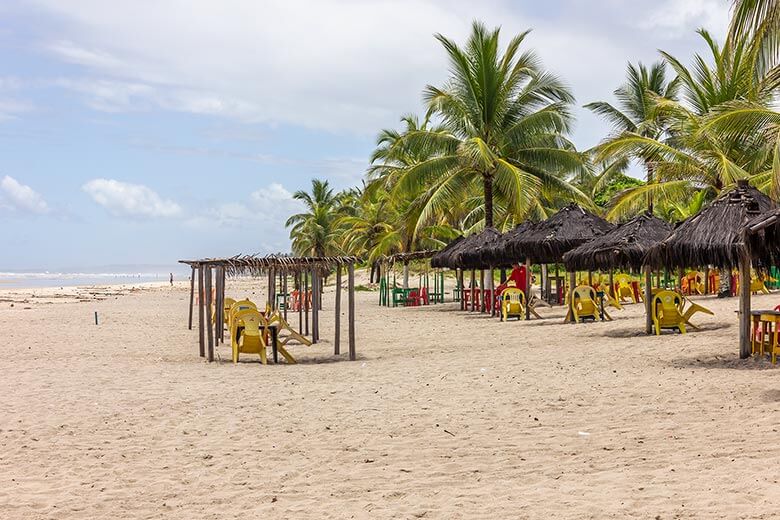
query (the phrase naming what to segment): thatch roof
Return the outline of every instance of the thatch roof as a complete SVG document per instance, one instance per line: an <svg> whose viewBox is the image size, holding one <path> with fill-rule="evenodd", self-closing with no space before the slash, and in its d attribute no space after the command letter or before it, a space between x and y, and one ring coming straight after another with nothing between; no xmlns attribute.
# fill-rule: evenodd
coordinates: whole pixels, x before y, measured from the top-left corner
<svg viewBox="0 0 780 520"><path fill-rule="evenodd" d="M746 226L746 233L752 257L760 263L764 267L772 265L780 265L780 209L771 209L751 219Z"/></svg>
<svg viewBox="0 0 780 520"><path fill-rule="evenodd" d="M532 263L553 263L560 262L565 253L613 229L613 225L574 203L570 203L548 219L535 225L516 241L511 249L512 258L507 260L513 261L517 258L527 257Z"/></svg>
<svg viewBox="0 0 780 520"><path fill-rule="evenodd" d="M481 251L499 237L500 233L494 227L486 227L481 232L470 235L453 250L449 256L451 268L474 269L490 268L480 260Z"/></svg>
<svg viewBox="0 0 780 520"><path fill-rule="evenodd" d="M584 270L640 269L645 255L649 249L669 236L672 231L672 225L650 214L645 213L635 217L603 235L596 238L570 251L562 257L568 271Z"/></svg>
<svg viewBox="0 0 780 520"><path fill-rule="evenodd" d="M732 268L738 266L740 255L750 252L746 240L745 227L749 220L775 207L775 203L760 191L748 185L746 181L739 181L737 187L721 195L697 214L679 224L668 238L650 249L645 259L646 263L654 267L679 268L711 265L720 268Z"/></svg>
<svg viewBox="0 0 780 520"><path fill-rule="evenodd" d="M196 260L182 260L178 262L195 267L223 267L227 276L248 275L255 276L266 273L271 269L276 269L287 272L297 272L315 269L322 272L338 266L358 263L359 259L352 256L314 257L299 257L284 255L268 255L264 256L254 255L237 255L229 258L207 258Z"/></svg>
<svg viewBox="0 0 780 520"><path fill-rule="evenodd" d="M466 238L460 235L431 257L431 267L436 268L442 268L449 267L449 254Z"/></svg>
<svg viewBox="0 0 780 520"><path fill-rule="evenodd" d="M397 253L391 255L383 256L380 260L381 262L386 264L405 263L422 259L431 258L441 251L434 250L423 250L421 251L417 251Z"/></svg>
<svg viewBox="0 0 780 520"><path fill-rule="evenodd" d="M515 245L536 223L527 221L520 224L513 229L502 234L488 245L482 249L480 259L483 263L497 267L508 266L524 261L524 256L516 256L513 252Z"/></svg>

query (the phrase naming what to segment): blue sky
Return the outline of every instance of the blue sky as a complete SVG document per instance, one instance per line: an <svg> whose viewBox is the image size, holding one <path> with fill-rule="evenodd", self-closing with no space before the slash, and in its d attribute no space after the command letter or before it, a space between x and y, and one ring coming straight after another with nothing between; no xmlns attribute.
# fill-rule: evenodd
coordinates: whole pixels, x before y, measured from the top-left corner
<svg viewBox="0 0 780 520"><path fill-rule="evenodd" d="M727 25L729 4L726 0L459 1L410 0L206 1L7 0L0 5L0 220L1 227L0 270L124 264L166 264L181 258L289 250L289 241L282 222L299 208L290 193L308 186L312 177L327 178L337 189L360 183L378 129L397 126L400 115L421 111L420 93L426 84L440 84L446 77L446 58L432 35L437 31L462 42L474 18L501 27L505 36L533 27L526 44L536 49L547 67L571 85L579 106L592 100L611 99L629 61L653 62L661 48L686 61L703 46L694 29L705 26L720 37ZM609 129L589 112L579 109L573 138L580 149L589 148L605 136Z"/></svg>

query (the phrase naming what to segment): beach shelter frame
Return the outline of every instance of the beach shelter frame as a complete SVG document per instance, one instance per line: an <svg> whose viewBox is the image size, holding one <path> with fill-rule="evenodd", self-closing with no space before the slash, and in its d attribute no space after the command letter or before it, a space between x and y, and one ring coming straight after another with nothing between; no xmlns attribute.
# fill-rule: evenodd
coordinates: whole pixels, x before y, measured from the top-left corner
<svg viewBox="0 0 780 520"><path fill-rule="evenodd" d="M285 304L285 316L287 311L286 278L291 275L295 277L300 289L301 277L306 285L311 278L312 296L311 310L312 320L311 338L313 343L319 342L319 315L322 299L320 282L323 276L335 268L336 276L334 340L334 355L340 355L342 269L346 267L348 278L348 334L349 360L356 361L355 326L355 291L354 268L359 259L350 256L330 257L298 257L278 255L261 256L253 255L239 255L229 258L208 258L196 260L180 260L179 262L191 266L190 302L188 328L192 330L195 281L197 275L198 288L199 355L210 362L214 360L214 347L224 340L224 305L226 278L230 276L240 276L244 275L256 277L267 276L267 304L272 309L276 309L276 276L281 277ZM302 303L299 307L299 332L308 336L308 317L307 292L303 292ZM213 304L215 311L215 319L212 327L210 312ZM301 330L304 310L306 314L306 331ZM212 301L212 286L214 290L215 301Z"/></svg>

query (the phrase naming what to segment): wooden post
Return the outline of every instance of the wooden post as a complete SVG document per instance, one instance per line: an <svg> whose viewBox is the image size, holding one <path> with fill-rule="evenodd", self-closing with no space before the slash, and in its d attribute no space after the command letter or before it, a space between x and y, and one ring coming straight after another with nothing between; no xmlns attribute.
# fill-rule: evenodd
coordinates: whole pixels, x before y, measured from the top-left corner
<svg viewBox="0 0 780 520"><path fill-rule="evenodd" d="M302 304L304 308L304 317L305 331L304 335L309 336L309 300L308 296L309 286L309 273L305 271L303 272L304 280L304 287Z"/></svg>
<svg viewBox="0 0 780 520"><path fill-rule="evenodd" d="M705 269L704 282L705 287L704 294L707 295L710 293L710 280L709 282L710 275L709 277L710 271L709 266Z"/></svg>
<svg viewBox="0 0 780 520"><path fill-rule="evenodd" d="M189 310L188 329L192 331L193 319L194 292L195 272L195 267L191 265L191 281L190 279L191 285L190 290Z"/></svg>
<svg viewBox="0 0 780 520"><path fill-rule="evenodd" d="M530 260L526 257L525 264L526 270L525 285L524 290L526 299L525 312L525 319L528 320L530 319L530 312L531 290L531 265Z"/></svg>
<svg viewBox="0 0 780 520"><path fill-rule="evenodd" d="M282 275L283 276L282 289L284 305L283 315L285 320L287 320L287 315L289 303L289 300L287 286L287 278L288 274L285 270Z"/></svg>
<svg viewBox="0 0 780 520"><path fill-rule="evenodd" d="M473 268L471 271L470 292L471 290L471 310L472 312L476 310L475 298L474 297L476 281L476 272Z"/></svg>
<svg viewBox="0 0 780 520"><path fill-rule="evenodd" d="M224 304L225 300L226 284L226 274L225 269L223 266L221 269L221 290L220 313L220 340L224 345L224 337L225 329L224 325L225 315Z"/></svg>
<svg viewBox="0 0 780 520"><path fill-rule="evenodd" d="M561 280L559 270L559 266L556 262L555 267L555 275L556 285L555 289L556 291L556 303L560 305L561 303L562 305L561 298L562 293L561 288Z"/></svg>
<svg viewBox="0 0 780 520"><path fill-rule="evenodd" d="M336 268L336 284L335 307L335 326L334 349L334 355L340 355L340 319L341 297L341 279L342 281L341 265L339 264Z"/></svg>
<svg viewBox="0 0 780 520"><path fill-rule="evenodd" d="M645 292L644 296L646 309L646 334L652 334L653 329L652 312L652 270L649 266L645 268Z"/></svg>
<svg viewBox="0 0 780 520"><path fill-rule="evenodd" d="M569 274L569 288L568 295L569 313L571 317L571 323L577 323L574 317L574 313L573 309L574 305L574 299L573 301L575 287L576 283L576 273L572 271Z"/></svg>
<svg viewBox="0 0 780 520"><path fill-rule="evenodd" d="M214 320L213 319L215 346L219 346L220 334L221 331L219 326L221 317L221 302L220 304L221 296L221 267L215 267L215 283Z"/></svg>
<svg viewBox="0 0 780 520"><path fill-rule="evenodd" d="M302 334L303 328L303 293L301 281L301 273L297 272L295 275L296 279L296 286L299 296L299 306L298 313L299 323L298 332Z"/></svg>
<svg viewBox="0 0 780 520"><path fill-rule="evenodd" d="M496 308L495 302L496 300L495 295L494 272L492 265L488 271L489 275L488 279L489 285L488 290L489 288L489 294L491 299L490 303L490 307L491 317L496 317Z"/></svg>
<svg viewBox="0 0 780 520"><path fill-rule="evenodd" d="M199 322L199 357L205 357L205 334L204 309L205 305L204 282L203 264L199 264L198 271L198 285L199 295L198 302L199 310L198 308Z"/></svg>
<svg viewBox="0 0 780 520"><path fill-rule="evenodd" d="M464 293L465 288L464 283L464 277L462 269L457 269L456 274L458 278L458 282L460 285L460 294L459 292L460 300L460 307L461 311L465 310Z"/></svg>
<svg viewBox="0 0 780 520"><path fill-rule="evenodd" d="M739 267L739 336L740 340L739 351L740 358L743 359L750 357L751 353L750 329L751 315L751 293L750 289L751 275L751 262L750 257L743 253L740 258Z"/></svg>
<svg viewBox="0 0 780 520"><path fill-rule="evenodd" d="M480 306L479 311L480 313L485 312L486 308L486 304L484 296L485 282L485 273L484 269L480 269L480 285L479 289L480 295Z"/></svg>
<svg viewBox="0 0 780 520"><path fill-rule="evenodd" d="M312 342L317 343L319 339L318 319L319 303L319 293L320 287L319 282L320 276L316 269L312 269Z"/></svg>
<svg viewBox="0 0 780 520"><path fill-rule="evenodd" d="M212 285L212 268L208 266L205 273L206 297L206 308L207 316L206 318L208 323L207 330L207 359L210 363L214 358L214 341L213 332L214 330L211 325L211 317L212 299L211 295Z"/></svg>
<svg viewBox="0 0 780 520"><path fill-rule="evenodd" d="M348 334L349 342L349 359L353 361L356 359L355 336L355 294L354 271L354 264L350 263L348 266L348 318L349 330Z"/></svg>

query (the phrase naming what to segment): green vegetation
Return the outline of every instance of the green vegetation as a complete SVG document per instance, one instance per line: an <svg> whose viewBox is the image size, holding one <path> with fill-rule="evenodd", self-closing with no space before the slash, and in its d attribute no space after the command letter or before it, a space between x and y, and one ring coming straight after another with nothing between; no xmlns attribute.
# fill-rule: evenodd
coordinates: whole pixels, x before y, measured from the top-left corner
<svg viewBox="0 0 780 520"><path fill-rule="evenodd" d="M731 25L721 44L705 30L698 31L708 51L689 60L661 51L659 61L648 66L628 64L625 81L613 92L616 103L595 100L584 106L610 123L612 130L594 149L578 151L568 137L574 98L564 81L547 71L536 54L526 47L527 30L502 44L500 31L474 22L471 34L462 46L442 35L436 35L450 64L450 77L441 85L424 87L425 112L424 116L404 115L401 128L380 131L363 187L335 194L325 181L313 180L311 193L297 192L294 197L306 204L306 211L287 220L295 254L353 254L373 264L384 255L440 247L455 237L493 225L502 232L527 219L541 220L572 200L617 222L647 210L672 222L693 215L722 191L744 178L777 199L780 195L780 114L775 110L780 74L780 0L735 0Z"/></svg>

